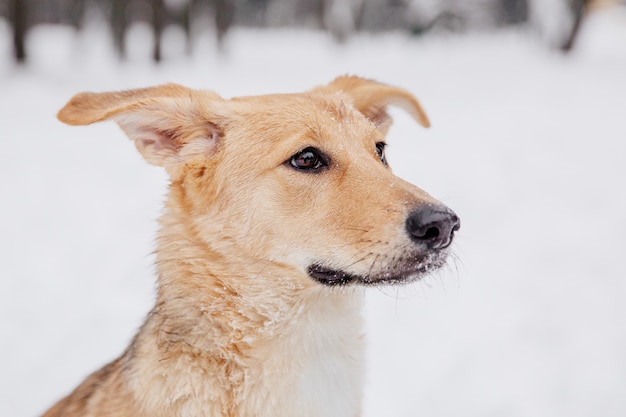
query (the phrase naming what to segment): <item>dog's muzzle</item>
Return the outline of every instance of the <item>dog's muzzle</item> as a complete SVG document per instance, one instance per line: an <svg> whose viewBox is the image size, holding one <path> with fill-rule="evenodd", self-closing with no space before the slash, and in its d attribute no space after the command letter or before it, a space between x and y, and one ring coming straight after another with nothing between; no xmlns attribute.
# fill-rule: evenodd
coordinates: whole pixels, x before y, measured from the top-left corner
<svg viewBox="0 0 626 417"><path fill-rule="evenodd" d="M405 229L413 247L400 255L390 256L394 261L389 264L387 268L381 271L371 271L366 275L356 275L348 271L327 266L322 263L316 263L308 267L308 275L315 280L327 286L342 286L354 283L366 285L397 284L411 282L445 265L448 251L446 250L452 243L455 232L460 229L460 219L453 211L443 205L427 204L415 208L407 217L405 223Z"/></svg>

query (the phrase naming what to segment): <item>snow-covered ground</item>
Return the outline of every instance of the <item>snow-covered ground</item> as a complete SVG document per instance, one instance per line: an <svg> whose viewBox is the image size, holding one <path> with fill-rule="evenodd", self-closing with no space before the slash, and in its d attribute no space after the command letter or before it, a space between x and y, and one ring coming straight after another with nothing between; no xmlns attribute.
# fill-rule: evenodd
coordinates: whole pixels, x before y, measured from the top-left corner
<svg viewBox="0 0 626 417"><path fill-rule="evenodd" d="M626 413L626 185L626 14L612 13L587 20L576 53L565 57L549 51L537 40L514 31L412 40L402 35L358 36L342 47L318 33L234 31L224 55L210 42L198 42L192 59L183 58L182 34L168 31L165 64L153 67L143 47L148 30L139 26L131 31L129 63L117 65L102 30L92 29L75 40L71 29L39 28L29 38L33 60L21 69L1 58L0 72L0 417L35 417L89 373L121 352L151 306L153 293L152 240L165 189L165 174L145 163L113 123L75 129L56 122L54 114L75 91L131 88L172 81L195 87L213 89L226 96L303 90L345 73L354 73L405 87L418 95L432 119L433 129L423 130L400 112L390 138L389 159L398 174L439 197L463 218L451 267L424 282L407 287L370 290L366 310L369 346L369 370L364 416L623 417ZM0 56L8 57L10 44L7 25L0 21Z"/></svg>

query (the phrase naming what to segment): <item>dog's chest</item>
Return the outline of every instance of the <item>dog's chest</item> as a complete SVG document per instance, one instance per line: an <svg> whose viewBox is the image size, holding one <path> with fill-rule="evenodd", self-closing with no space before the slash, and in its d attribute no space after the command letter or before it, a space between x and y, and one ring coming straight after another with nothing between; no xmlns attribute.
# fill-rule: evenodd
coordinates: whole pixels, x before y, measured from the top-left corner
<svg viewBox="0 0 626 417"><path fill-rule="evenodd" d="M336 305L323 305L306 308L296 322L284 328L284 333L277 334L266 350L267 357L259 371L251 379L252 386L258 388L249 392L246 402L251 406L256 408L255 415L262 417L302 416L347 417L357 416L359 409L363 379L363 344L362 323L360 312L361 298L357 295L352 295Z"/></svg>
<svg viewBox="0 0 626 417"><path fill-rule="evenodd" d="M229 352L228 360L222 359L229 339L224 335L223 350L213 352L208 358L190 355L173 355L171 351L161 351L150 337L147 343L139 343L133 367L130 372L132 389L138 399L157 415L188 417L223 417L227 415L266 417L356 417L359 412L363 379L363 340L361 310L362 293L356 292L348 294L320 294L315 303L296 305L295 314L275 314L255 328L247 327L246 350L235 349Z"/></svg>

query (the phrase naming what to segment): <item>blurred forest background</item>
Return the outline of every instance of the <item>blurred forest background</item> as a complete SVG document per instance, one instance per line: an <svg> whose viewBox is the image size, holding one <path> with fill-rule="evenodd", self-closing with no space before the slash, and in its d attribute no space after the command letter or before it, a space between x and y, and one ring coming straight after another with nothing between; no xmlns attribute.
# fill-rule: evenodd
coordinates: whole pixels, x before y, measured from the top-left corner
<svg viewBox="0 0 626 417"><path fill-rule="evenodd" d="M194 38L205 33L208 26L220 46L233 26L255 27L295 27L325 30L338 42L344 42L355 32L405 31L416 36L428 36L432 33L487 30L514 25L524 26L539 34L551 48L567 52L573 48L581 22L590 9L608 4L625 3L625 0L127 0L0 0L0 18L6 19L11 27L13 58L18 62L25 62L28 57L27 39L29 31L36 25L47 24L71 25L78 31L96 20L105 21L109 27L115 49L122 60L126 53L125 37L129 27L135 23L149 24L153 31L152 54L154 61L160 61L163 55L161 41L165 27L176 25L184 31L189 54L192 50Z"/></svg>

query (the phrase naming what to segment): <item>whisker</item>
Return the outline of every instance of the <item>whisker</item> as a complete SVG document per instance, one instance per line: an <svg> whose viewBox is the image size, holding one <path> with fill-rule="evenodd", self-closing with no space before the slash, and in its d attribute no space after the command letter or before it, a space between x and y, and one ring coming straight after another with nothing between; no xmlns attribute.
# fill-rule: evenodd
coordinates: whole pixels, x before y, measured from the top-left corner
<svg viewBox="0 0 626 417"><path fill-rule="evenodd" d="M365 233L369 233L370 231L370 229L366 229L355 227L340 227L339 230L344 230L357 231Z"/></svg>
<svg viewBox="0 0 626 417"><path fill-rule="evenodd" d="M357 260L346 266L346 268L349 268L363 261L369 257L369 256L373 254L370 252L365 255Z"/></svg>
<svg viewBox="0 0 626 417"><path fill-rule="evenodd" d="M375 244L379 242L368 239L366 240L363 239L360 239L352 242L349 242L343 245L336 247L339 249L356 245L362 243L368 243L371 244L366 246L362 249L364 249L368 247L372 244Z"/></svg>
<svg viewBox="0 0 626 417"><path fill-rule="evenodd" d="M370 264L369 271L369 275L371 275L373 270L374 270L374 266L380 257L381 255L379 252L374 258L371 265Z"/></svg>

